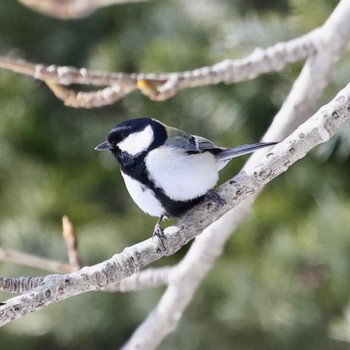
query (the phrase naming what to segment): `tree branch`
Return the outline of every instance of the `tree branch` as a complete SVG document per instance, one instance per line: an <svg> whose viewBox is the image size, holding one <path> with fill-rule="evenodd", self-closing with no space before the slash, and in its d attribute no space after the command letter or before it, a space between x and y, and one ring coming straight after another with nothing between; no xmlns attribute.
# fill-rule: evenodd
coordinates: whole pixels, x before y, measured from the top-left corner
<svg viewBox="0 0 350 350"><path fill-rule="evenodd" d="M101 290L108 292L129 292L153 288L167 285L175 269L175 267L171 267L149 268L136 273L131 276L124 279ZM0 279L0 291L10 293L18 294L32 291L41 284L44 278L45 277L30 277L6 278ZM63 265L61 270L57 269L57 271L53 270L53 272L64 273L72 272L74 270L67 264L61 264ZM50 264L44 265L48 260L43 259L41 268L45 270L49 270ZM32 264L28 264L29 266L36 267ZM16 263L20 263L16 259ZM9 261L7 258L5 261Z"/></svg>
<svg viewBox="0 0 350 350"><path fill-rule="evenodd" d="M106 288L105 291L114 292L120 291L121 292L127 292L140 290L159 287L162 286L167 285L172 277L173 273L177 266L171 267L149 268L144 270L120 281L119 283L112 285Z"/></svg>
<svg viewBox="0 0 350 350"><path fill-rule="evenodd" d="M174 96L177 92L183 89L222 83L228 84L245 80L253 79L264 73L281 70L288 64L299 61L306 58L317 50L317 46L321 36L318 29L305 35L287 42L279 43L266 49L257 48L254 52L244 58L232 60L227 59L210 66L203 67L190 71L166 73L109 73L93 71L83 68L79 69L73 67L37 64L18 59L13 59L0 56L0 67L44 81L59 99L63 100L67 106L88 108L104 106L115 102L133 91L138 90L153 100L162 101ZM78 84L98 86L107 86L107 88L91 92L82 92L70 90L60 85Z"/></svg>
<svg viewBox="0 0 350 350"><path fill-rule="evenodd" d="M46 15L64 20L76 19L86 17L96 10L103 7L118 4L141 2L148 1L146 0L44 0L17 0L22 4Z"/></svg>
<svg viewBox="0 0 350 350"><path fill-rule="evenodd" d="M4 261L32 267L56 273L60 273L62 274L71 272L81 268L80 258L77 249L77 240L74 228L67 216L62 217L63 231L63 237L67 247L67 251L70 264L50 259L44 258L34 255L14 250L2 248L0 246L0 261ZM32 283L25 283L25 281L21 281L21 283L9 283L7 286L9 290L3 289L1 290L12 293L19 293L34 288Z"/></svg>
<svg viewBox="0 0 350 350"><path fill-rule="evenodd" d="M0 261L10 262L49 271L63 274L79 270L82 266L78 250L78 242L75 230L73 225L66 215L62 217L63 232L63 237L66 244L69 264L53 260L40 257L34 255L0 247ZM113 292L126 292L152 288L167 285L174 267L162 267L160 268L150 268L139 272L123 280L104 289L104 291ZM0 290L4 292L20 294L18 293L28 292L37 287L42 281L44 277L23 278L5 279L6 282L2 284Z"/></svg>
<svg viewBox="0 0 350 350"><path fill-rule="evenodd" d="M218 188L219 194L224 198L227 204L214 211L210 202L205 202L197 206L195 210L185 215L175 224L165 229L167 250L162 250L162 245L159 241L147 240L127 248L121 253L116 255L102 263L89 267L85 267L79 271L64 275L53 275L44 277L36 289L30 292L7 300L0 308L0 325L4 325L13 320L51 304L88 291L100 290L129 276L163 256L173 254L211 224L240 203L258 192L263 186L274 178L285 171L294 163L305 156L313 147L328 140L336 131L350 116L350 83L331 101L281 143L275 146L255 167L242 172ZM0 288L9 281L3 277L0 281Z"/></svg>
<svg viewBox="0 0 350 350"><path fill-rule="evenodd" d="M124 350L133 349L141 344L143 349L153 349L171 332L175 329L185 309L190 302L200 283L214 264L217 257L221 255L225 243L237 227L250 212L256 196L256 194L223 216L220 220L206 229L203 234L197 237L186 256L172 273L177 277L170 279L170 285L155 308L133 334L123 348ZM318 52L309 58L286 101L277 115L263 139L266 140L283 139L307 118L324 88L334 67L344 51L349 40L350 32L348 17L350 11L349 2L342 0L323 26L320 33L323 41ZM248 169L255 164L260 154L255 152L244 167ZM182 288L186 282L186 289Z"/></svg>
<svg viewBox="0 0 350 350"><path fill-rule="evenodd" d="M77 271L77 270L81 269L82 265L80 257L78 250L78 242L76 232L74 227L72 223L66 215L62 218L63 237L67 248L68 259L71 267L73 271Z"/></svg>
<svg viewBox="0 0 350 350"><path fill-rule="evenodd" d="M5 261L23 265L38 268L47 271L51 271L57 273L68 273L73 271L72 267L69 264L53 260L40 257L26 253L0 247L0 261Z"/></svg>

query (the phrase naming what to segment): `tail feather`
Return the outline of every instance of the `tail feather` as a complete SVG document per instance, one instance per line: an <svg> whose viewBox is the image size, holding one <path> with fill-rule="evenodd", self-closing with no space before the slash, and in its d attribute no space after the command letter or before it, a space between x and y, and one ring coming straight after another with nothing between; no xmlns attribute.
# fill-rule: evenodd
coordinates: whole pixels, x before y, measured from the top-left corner
<svg viewBox="0 0 350 350"><path fill-rule="evenodd" d="M262 148L275 145L278 143L276 142L268 142L266 143L262 143L248 144L242 145L232 148L225 150L224 150L217 155L221 161L227 161L233 158L241 156L247 154L252 153Z"/></svg>

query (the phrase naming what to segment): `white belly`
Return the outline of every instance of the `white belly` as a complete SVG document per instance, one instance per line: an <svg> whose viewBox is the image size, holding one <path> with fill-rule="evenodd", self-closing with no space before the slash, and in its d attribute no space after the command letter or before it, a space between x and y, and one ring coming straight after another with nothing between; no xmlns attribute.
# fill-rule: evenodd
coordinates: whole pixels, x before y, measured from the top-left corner
<svg viewBox="0 0 350 350"><path fill-rule="evenodd" d="M161 204L155 197L153 191L148 188L132 178L121 171L125 184L130 195L134 201L138 206L141 210L150 215L153 216L159 217L164 214L164 210Z"/></svg>
<svg viewBox="0 0 350 350"><path fill-rule="evenodd" d="M210 189L214 187L218 180L218 172L216 160L214 156L208 152L197 154L189 155L180 149L171 148L162 146L150 152L145 160L148 171L151 179L154 183L156 187L162 188L167 196L173 200L184 201L193 199L205 194Z"/></svg>

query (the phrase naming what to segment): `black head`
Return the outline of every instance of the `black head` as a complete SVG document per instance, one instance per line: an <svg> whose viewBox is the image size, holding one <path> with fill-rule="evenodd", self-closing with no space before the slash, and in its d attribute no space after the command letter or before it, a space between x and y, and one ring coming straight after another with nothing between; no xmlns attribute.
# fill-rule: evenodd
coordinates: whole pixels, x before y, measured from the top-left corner
<svg viewBox="0 0 350 350"><path fill-rule="evenodd" d="M97 146L95 149L102 151L108 150L115 154L125 152L130 155L135 156L149 151L162 145L166 141L167 135L164 125L156 120L151 118L138 118L124 121L113 128L109 133L107 137L107 141Z"/></svg>

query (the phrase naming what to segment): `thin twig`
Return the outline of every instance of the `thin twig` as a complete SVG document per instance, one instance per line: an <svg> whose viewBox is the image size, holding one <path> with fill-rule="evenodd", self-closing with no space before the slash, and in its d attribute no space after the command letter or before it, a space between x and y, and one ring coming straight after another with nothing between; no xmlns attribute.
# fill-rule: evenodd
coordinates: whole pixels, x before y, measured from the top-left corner
<svg viewBox="0 0 350 350"><path fill-rule="evenodd" d="M70 265L73 271L77 271L77 270L81 269L82 265L78 250L78 241L75 229L72 223L67 216L63 216L62 220L63 236L67 248L68 260Z"/></svg>
<svg viewBox="0 0 350 350"><path fill-rule="evenodd" d="M1 248L0 246L0 261L5 261L32 267L38 268L42 270L49 271L57 273L68 273L73 271L69 264L49 259L18 251L9 249Z"/></svg>

